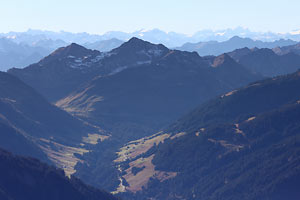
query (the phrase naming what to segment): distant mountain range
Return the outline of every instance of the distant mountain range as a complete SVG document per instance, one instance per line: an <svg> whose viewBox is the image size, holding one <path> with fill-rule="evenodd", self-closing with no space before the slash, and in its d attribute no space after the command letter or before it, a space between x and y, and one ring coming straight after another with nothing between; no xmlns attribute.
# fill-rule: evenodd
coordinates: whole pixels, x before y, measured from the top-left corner
<svg viewBox="0 0 300 200"><path fill-rule="evenodd" d="M161 30L157 29L148 30L142 29L131 33L127 33L119 31L113 31L107 32L101 35L92 34L84 33L73 33L62 31L58 32L35 30L30 29L25 32L18 32L0 33L0 37L4 37L12 39L18 43L23 43L30 44L35 43L41 40L45 40L50 39L55 41L58 40L62 40L68 43L76 43L80 44L91 43L97 42L103 40L107 40L115 38L124 41L128 41L130 38L135 37L154 43L158 44L159 43L163 44L170 48L178 47L188 42L192 43L212 41L218 41L220 42L228 40L233 37L237 36L245 38L250 38L254 40L269 41L273 41L281 39L290 39L296 41L300 41L300 31L292 31L288 33L259 32L255 32L246 28L238 27L233 29L215 30L203 30L199 31L192 35L188 35L174 32L165 32Z"/></svg>
<svg viewBox="0 0 300 200"><path fill-rule="evenodd" d="M222 34L211 31L202 31L190 36L173 32L167 33L157 29L147 31L142 30L131 33L117 32L109 32L102 35L93 35L85 33L53 32L49 31L31 30L24 32L13 32L0 34L0 58L2 58L0 62L0 70L5 71L13 67L22 68L30 64L35 63L56 49L72 43L77 43L89 49L97 50L103 52L107 52L120 46L124 41L128 41L130 38L135 37L157 44L163 44L170 48L188 51L197 51L201 56L208 55L219 55L240 48L248 47L249 48L275 48L297 44L296 41L300 41L300 35L298 39L296 33L284 34L275 34L271 37L271 32L264 36L258 37L259 33L254 33L246 29L237 28L233 30L223 30ZM282 50L281 54L287 51L288 50ZM281 50L277 49L278 54Z"/></svg>
<svg viewBox="0 0 300 200"><path fill-rule="evenodd" d="M296 41L300 41L300 34L296 31L284 34L251 32L250 30L238 27L239 28L215 31L207 30L200 31L191 36L173 32L165 32L158 29L148 30L141 30L129 33L114 31L108 32L102 35L96 35L85 33L56 32L48 31L34 30L30 29L25 32L18 32L0 33L0 70L5 71L13 67L22 68L30 64L36 63L45 56L49 54L56 49L72 43L77 43L91 49L97 50L103 52L109 51L120 46L124 41L128 41L130 38L135 37L157 44L162 44L170 48L175 48L180 50L193 51L197 51L201 56L206 55L219 55L240 48L246 47L251 48L255 47L260 48L273 48L296 44Z"/></svg>
<svg viewBox="0 0 300 200"><path fill-rule="evenodd" d="M106 40L102 40L91 43L87 43L83 44L83 46L89 49L97 50L101 52L107 52L120 46L121 46L122 43L124 43L124 41L114 38L111 39Z"/></svg>
<svg viewBox="0 0 300 200"><path fill-rule="evenodd" d="M235 36L224 42L213 41L194 43L187 43L180 47L179 47L175 49L186 51L191 51L189 52L196 51L200 56L213 55L218 55L238 49L246 47L249 48L271 48L293 45L297 44L297 42L290 40L286 40L282 39L271 42L265 42L257 40L253 40L249 38L243 38L236 36Z"/></svg>
<svg viewBox="0 0 300 200"><path fill-rule="evenodd" d="M4 38L0 38L0 71L5 71L13 67L24 67L30 64L37 62L45 56L49 54L52 50L47 48L49 47L34 46L30 46L26 44L18 44L14 42L9 39Z"/></svg>

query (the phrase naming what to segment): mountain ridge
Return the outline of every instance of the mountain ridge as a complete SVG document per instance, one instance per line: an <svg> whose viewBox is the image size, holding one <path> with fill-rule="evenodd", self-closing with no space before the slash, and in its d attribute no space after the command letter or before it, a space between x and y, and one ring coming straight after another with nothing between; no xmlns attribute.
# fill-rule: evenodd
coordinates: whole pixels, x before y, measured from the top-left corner
<svg viewBox="0 0 300 200"><path fill-rule="evenodd" d="M297 43L297 42L290 40L286 40L282 39L271 42L264 42L257 40L253 40L249 38L244 38L237 36L235 36L226 41L221 42L213 41L194 43L187 43L179 47L175 48L179 50L191 51L195 51L199 53L199 55L203 56L210 55L214 55L216 56L225 53L230 52L236 49L248 47L246 48L272 48L298 44Z"/></svg>

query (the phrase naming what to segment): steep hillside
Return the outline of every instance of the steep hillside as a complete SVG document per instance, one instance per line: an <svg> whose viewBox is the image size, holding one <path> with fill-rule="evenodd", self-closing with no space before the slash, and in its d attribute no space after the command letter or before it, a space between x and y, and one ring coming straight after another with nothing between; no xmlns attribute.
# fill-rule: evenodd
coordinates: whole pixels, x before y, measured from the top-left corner
<svg viewBox="0 0 300 200"><path fill-rule="evenodd" d="M9 124L3 115L1 115L0 118L0 133L1 131L0 138L0 147L9 150L9 151L19 155L35 157L47 162L50 162L46 155L37 145L24 135L18 130Z"/></svg>
<svg viewBox="0 0 300 200"><path fill-rule="evenodd" d="M74 140L86 136L86 132L97 132L98 130L93 127L86 126L83 122L80 121L53 105L49 103L39 94L35 90L28 86L18 79L7 73L0 73L0 87L1 115L3 116L15 126L24 131L30 133L30 135L35 137L52 138L63 141Z"/></svg>
<svg viewBox="0 0 300 200"><path fill-rule="evenodd" d="M258 113L267 111L278 108L291 102L294 102L300 99L300 95L299 91L300 85L300 73L298 70L297 72L289 75L285 75L267 79L253 83L243 88L229 92L216 99L207 102L187 115L185 116L169 127L167 131L171 131L176 130L180 132L182 131L186 132L199 130L207 124L228 122L234 120L238 123L238 120L245 120Z"/></svg>
<svg viewBox="0 0 300 200"><path fill-rule="evenodd" d="M73 177L69 179L65 175L63 171L47 165L35 159L16 156L1 149L0 150L0 198L3 200L31 200L35 199L52 200L70 199L77 200L112 200L117 199L110 194L105 192L104 192L83 184L81 181Z"/></svg>
<svg viewBox="0 0 300 200"><path fill-rule="evenodd" d="M74 173L73 168L79 160L74 154L82 154L88 151L88 146L93 137L97 140L91 143L97 143L99 139L107 137L103 135L104 132L98 127L92 126L84 122L73 117L66 112L49 103L39 94L29 86L25 84L17 78L7 73L0 72L0 115L2 147L7 148L12 151L24 155L31 155L43 160L50 160L58 166L66 169L70 173ZM48 159L45 158L45 154L47 154Z"/></svg>
<svg viewBox="0 0 300 200"><path fill-rule="evenodd" d="M300 71L293 74L257 82L241 89L236 90L221 96L202 105L197 109L180 119L164 131L150 137L130 142L121 148L115 161L120 167L120 175L124 189L119 191L122 197L130 199L142 199L146 198L163 199L251 199L272 199L283 200L287 198L295 200L299 198L300 156L299 140L300 122L300 95L299 91L300 85ZM140 182L136 182L140 176L147 178Z"/></svg>
<svg viewBox="0 0 300 200"><path fill-rule="evenodd" d="M289 105L273 111L265 113L236 124L230 123L207 126L201 131L183 136L177 140L167 141L159 147L152 161L155 166L157 171L163 171L177 173L176 177L168 182L158 184L157 180L150 181L146 190L141 192L143 196L154 197L158 199L177 199L173 196L180 196L190 199L278 199L298 199L300 194L299 189L300 165L299 130L300 107L298 103Z"/></svg>

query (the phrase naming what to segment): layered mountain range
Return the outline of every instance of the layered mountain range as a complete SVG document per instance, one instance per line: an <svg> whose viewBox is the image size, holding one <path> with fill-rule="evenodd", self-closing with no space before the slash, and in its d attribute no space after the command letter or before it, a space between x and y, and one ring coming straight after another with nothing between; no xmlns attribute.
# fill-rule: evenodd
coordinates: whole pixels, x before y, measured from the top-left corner
<svg viewBox="0 0 300 200"><path fill-rule="evenodd" d="M192 53L169 49L162 45L155 45L136 38L133 38L112 51L104 53L94 50L89 50L76 44L61 48L39 62L22 69L12 69L8 71L34 88L52 102L56 102L56 105L78 117L109 130L135 126L140 134L151 131L156 131L200 103L212 97L262 78L262 76L254 74L236 62L230 57L226 55L220 55L212 65L207 59L201 57L196 53Z"/></svg>
<svg viewBox="0 0 300 200"><path fill-rule="evenodd" d="M247 38L250 38L254 40L271 41L282 39L289 39L299 41L300 31L296 30L286 33L262 32L255 32L243 27L232 28L220 30L201 30L191 35L173 32L166 32L159 29L149 29L151 30L143 29L139 30L129 33L118 31L110 31L105 33L101 35L85 33L72 33L64 31L57 32L49 31L36 30L30 29L24 32L16 32L0 33L1 37L11 38L18 43L25 43L29 44L38 42L40 40L62 40L68 43L73 43L73 42L81 44L92 43L103 40L109 40L113 38L116 38L123 41L126 41L133 37L137 37L144 40L154 43L161 43L171 48L180 46L187 42L194 43L201 41L205 42L210 41L218 41L220 42L228 40L233 37L236 36Z"/></svg>
<svg viewBox="0 0 300 200"><path fill-rule="evenodd" d="M238 49L247 47L248 48L280 48L284 46L288 46L297 44L298 43L292 40L286 40L282 39L270 42L265 42L257 40L253 40L249 38L243 38L236 36L233 37L226 41L221 42L215 41L202 42L194 43L187 43L175 49L186 51L196 51L199 55L203 56L210 55L215 55L215 56Z"/></svg>
<svg viewBox="0 0 300 200"><path fill-rule="evenodd" d="M121 35L116 32L111 32L104 36L84 34L60 33L36 31L31 30L25 33L13 33L2 34L2 37L0 41L0 54L1 58L0 67L0 71L5 71L12 67L23 68L26 66L37 62L51 52L58 48L75 42L89 49L97 50L103 52L107 52L120 46L124 41L128 41L133 36L150 41L153 43L161 43L169 47L181 50L190 51L197 51L201 56L208 55L219 55L240 48L248 47L249 48L276 48L273 50L279 53L277 54L283 54L288 51L286 50L279 51L281 47L298 44L297 42L290 39L280 39L264 42L256 39L259 38L247 37L244 33L242 37L232 35L230 38L220 40L210 40L208 41L204 39L192 40L194 43L189 42L192 39L184 39L184 35L175 35L171 33L167 34L158 30L154 30L147 32L138 32L131 34L121 34ZM171 45L170 42L184 40L188 43L184 44L180 47L175 48L175 44ZM176 39L169 40L168 37L175 37Z"/></svg>
<svg viewBox="0 0 300 200"><path fill-rule="evenodd" d="M292 46L282 53L275 53L274 49L243 48L216 56L201 57L198 53L170 49L163 45L153 44L137 38L133 38L110 51L106 52L88 49L75 43L59 48L43 59L22 69L13 68L6 73L0 73L0 125L1 137L0 147L21 155L30 155L63 169L68 176L75 175L87 183L114 193L125 199L246 199L295 199L299 196L298 183L299 171L297 167L299 163L298 132L299 79L300 57ZM95 193L75 181L75 185L71 178L66 184L73 184L74 194L79 190L78 198L85 193L91 196ZM20 198L12 196L9 189L0 187L0 194L15 199ZM31 161L27 161L34 165L41 165ZM13 156L4 152L7 158ZM255 174L261 175L254 180ZM242 192L236 193L235 188Z"/></svg>

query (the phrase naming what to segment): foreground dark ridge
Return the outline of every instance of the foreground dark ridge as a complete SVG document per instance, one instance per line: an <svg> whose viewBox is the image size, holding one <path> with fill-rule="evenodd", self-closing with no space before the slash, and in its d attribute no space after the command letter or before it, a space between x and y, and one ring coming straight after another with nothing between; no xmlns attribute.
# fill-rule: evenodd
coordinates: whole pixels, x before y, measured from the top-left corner
<svg viewBox="0 0 300 200"><path fill-rule="evenodd" d="M38 200L40 199L47 200L116 200L117 199L110 194L93 188L82 183L79 179L72 177L70 179L66 177L63 171L47 165L35 159L17 156L14 155L4 150L0 149L0 200Z"/></svg>

